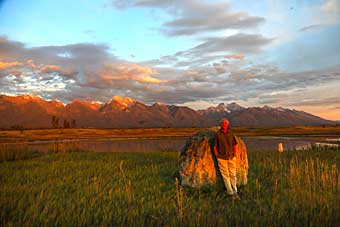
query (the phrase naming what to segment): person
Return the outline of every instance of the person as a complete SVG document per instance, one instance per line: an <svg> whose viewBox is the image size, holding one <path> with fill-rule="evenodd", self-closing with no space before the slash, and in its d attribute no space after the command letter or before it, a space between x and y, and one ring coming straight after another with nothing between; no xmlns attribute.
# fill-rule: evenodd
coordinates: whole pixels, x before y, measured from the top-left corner
<svg viewBox="0 0 340 227"><path fill-rule="evenodd" d="M234 135L228 132L229 121L224 117L220 122L220 130L216 132L214 146L214 153L217 159L219 169L223 178L224 183L229 197L234 200L239 200L240 198L237 193L236 165L237 141Z"/></svg>

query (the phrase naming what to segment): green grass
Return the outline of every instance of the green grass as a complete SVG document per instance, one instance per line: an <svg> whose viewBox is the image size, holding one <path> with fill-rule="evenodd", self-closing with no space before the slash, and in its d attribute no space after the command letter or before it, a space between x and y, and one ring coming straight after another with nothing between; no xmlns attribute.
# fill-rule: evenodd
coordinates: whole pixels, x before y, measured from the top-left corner
<svg viewBox="0 0 340 227"><path fill-rule="evenodd" d="M49 153L20 160L4 161L0 163L0 226L229 226L308 226L313 225L340 226L340 178L338 170L340 163L340 150L317 150L289 152L281 154L274 152L248 152L249 166L249 184L242 189L242 201L232 201L227 198L225 190L219 186L197 190L181 187L175 177L178 167L178 152L123 153L96 153L84 152L62 153Z"/></svg>

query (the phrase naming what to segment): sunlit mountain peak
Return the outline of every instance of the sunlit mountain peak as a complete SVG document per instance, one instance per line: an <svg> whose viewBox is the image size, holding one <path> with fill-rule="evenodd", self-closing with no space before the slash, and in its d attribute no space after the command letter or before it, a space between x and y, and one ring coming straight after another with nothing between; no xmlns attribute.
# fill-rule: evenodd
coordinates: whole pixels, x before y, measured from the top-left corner
<svg viewBox="0 0 340 227"><path fill-rule="evenodd" d="M109 102L109 103L114 102L118 103L124 106L127 106L134 102L134 100L128 97L124 97L124 98L120 96L113 96Z"/></svg>

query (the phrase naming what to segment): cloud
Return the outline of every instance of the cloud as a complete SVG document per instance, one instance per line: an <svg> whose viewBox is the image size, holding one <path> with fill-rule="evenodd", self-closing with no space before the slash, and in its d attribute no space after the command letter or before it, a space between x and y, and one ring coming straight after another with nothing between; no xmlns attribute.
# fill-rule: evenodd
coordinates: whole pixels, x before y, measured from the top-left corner
<svg viewBox="0 0 340 227"><path fill-rule="evenodd" d="M340 13L340 1L338 0L325 0L322 6L321 5L321 10L327 13Z"/></svg>
<svg viewBox="0 0 340 227"><path fill-rule="evenodd" d="M227 72L226 71L226 70L224 66L222 64L214 63L213 66L219 74Z"/></svg>
<svg viewBox="0 0 340 227"><path fill-rule="evenodd" d="M34 63L33 60L29 60L25 63L19 62L18 61L10 62L1 62L0 60L0 71L2 76L14 75L16 77L24 75L28 73L43 74L56 73L64 77L73 77L78 72L63 69L59 66L55 65L45 65L41 64L37 67Z"/></svg>
<svg viewBox="0 0 340 227"><path fill-rule="evenodd" d="M76 98L106 101L113 95L126 96L148 103L159 102L174 104L201 101L217 103L217 102L240 101L246 103L252 100L271 105L311 106L316 105L328 107L334 102L340 102L335 97L340 97L339 89L340 67L336 61L339 52L338 31L330 33L329 23L338 23L338 1L326 0L322 8L317 2L317 9L311 13L315 20L306 17L298 23L290 23L286 21L291 14L271 10L270 21L282 25L275 28L269 26L262 30L275 35L275 38L254 33L265 19L249 13L234 10L229 3L217 3L217 1L141 0L133 1L113 1L116 8L142 7L155 14L159 12L166 13L159 16L160 31L169 36L187 36L185 43L196 43L170 55L142 62L127 61L116 56L114 50L104 43L94 44L82 43L60 46L45 46L30 48L24 43L12 41L0 36L0 92L16 94L33 92L46 98L57 98L66 102ZM300 29L296 37L290 37L288 46L280 46L274 50L266 49L276 41L282 39L291 28L296 32L296 25L305 22L307 26ZM266 59L267 56L273 58L280 55L287 56L287 70L272 64L263 63L269 60L280 64L286 60ZM85 35L94 35L91 30L84 30ZM306 64L315 66L314 68L304 67ZM326 37L317 37L320 32ZM275 1L269 1L274 4L282 4ZM278 20L271 16L282 17Z"/></svg>
<svg viewBox="0 0 340 227"><path fill-rule="evenodd" d="M255 34L248 34L240 33L234 35L225 37L221 37L207 38L206 41L188 50L179 52L176 54L179 56L200 56L218 54L222 54L230 52L237 52L242 54L247 53L256 53L261 51L263 47L271 43L273 39L266 38L261 35Z"/></svg>
<svg viewBox="0 0 340 227"><path fill-rule="evenodd" d="M315 25L311 25L300 28L299 31L303 31L302 32L306 31L315 30L320 28L326 25L318 24L313 24Z"/></svg>
<svg viewBox="0 0 340 227"><path fill-rule="evenodd" d="M65 77L72 77L76 75L78 73L74 71L66 70L62 69L60 66L56 65L44 65L40 67L40 72L43 73L57 73Z"/></svg>
<svg viewBox="0 0 340 227"><path fill-rule="evenodd" d="M9 40L5 36L0 36L0 56L5 57L7 61L14 61L25 62L33 60L35 63L47 65L51 64L60 65L66 68L72 69L75 65L82 67L92 67L93 65L97 65L102 62L106 63L104 62L117 59L113 55L109 53L110 49L107 45L103 44L89 44L85 43L60 46L48 46L29 48L23 43ZM64 57L64 53L68 53L69 57Z"/></svg>
<svg viewBox="0 0 340 227"><path fill-rule="evenodd" d="M340 67L339 65L338 67L330 68L313 72L309 71L285 75L281 75L286 77L277 89L269 89L258 96L258 101L262 104L281 105L295 107L328 107L337 105L340 101L340 90L336 89L340 86L340 81L336 79L340 74L336 72Z"/></svg>
<svg viewBox="0 0 340 227"><path fill-rule="evenodd" d="M286 43L269 51L271 60L285 68L292 71L303 71L307 70L325 68L339 64L340 43L339 41L340 31L340 25L322 25L322 26L306 28L303 30L306 32L299 32L295 40L289 43Z"/></svg>
<svg viewBox="0 0 340 227"><path fill-rule="evenodd" d="M225 55L224 58L231 59L233 59L244 60L245 56L241 54L233 54L229 55Z"/></svg>
<svg viewBox="0 0 340 227"><path fill-rule="evenodd" d="M166 82L150 76L158 73L154 70L148 67L143 66L135 64L127 63L123 63L125 64L120 64L106 65L99 73L101 79L109 83L113 83L115 81L128 80L137 81L143 83L153 83L157 84L159 83Z"/></svg>
<svg viewBox="0 0 340 227"><path fill-rule="evenodd" d="M0 77L3 77L9 75L19 76L23 73L18 70L14 69L16 68L23 65L23 63L16 61L8 62L4 62L0 61Z"/></svg>
<svg viewBox="0 0 340 227"><path fill-rule="evenodd" d="M304 71L296 73L289 73L281 70L274 66L268 65L256 65L248 66L249 62L238 65L228 64L221 62L197 68L193 67L186 71L178 72L183 74L174 80L169 82L176 91L177 95L177 88L182 90L182 94L184 89L196 91L195 98L202 100L219 100L223 101L242 100L246 101L250 99L268 94L268 93L291 90L298 92L308 89L313 89L322 85L326 86L337 81L339 77L339 66L316 71ZM284 93L274 97L280 100L284 103L287 98ZM191 101L189 97L172 97L178 101ZM211 90L211 94L207 95L204 91L206 87ZM267 104L273 104L277 100L270 100ZM315 95L315 93L311 92L309 96ZM198 86L202 91L197 90ZM262 96L262 100L266 99Z"/></svg>
<svg viewBox="0 0 340 227"><path fill-rule="evenodd" d="M258 97L259 99L257 103L264 104L272 106L281 106L286 107L291 109L295 109L302 110L327 119L339 120L340 113L338 108L340 100L339 98L340 92L329 92L329 90L335 91L336 86L340 86L340 82L333 81L334 86L328 84L325 86L322 84L318 84L306 88L296 89L287 89L286 91L272 92L262 95Z"/></svg>
<svg viewBox="0 0 340 227"><path fill-rule="evenodd" d="M332 97L327 97L327 99L323 98L324 99L306 99L298 101L292 102L289 103L290 106L326 106L333 105L339 103L340 103L340 98L338 97L334 97L334 96Z"/></svg>
<svg viewBox="0 0 340 227"><path fill-rule="evenodd" d="M119 0L117 1L112 1L114 6L119 9L124 9L130 7L142 7L162 9L169 13L173 17L170 21L163 23L163 24L160 30L165 34L169 36L187 36L230 29L235 29L254 28L266 20L262 17L252 16L245 12L232 12L229 3L214 3L195 0L167 0L161 1L151 0L123 1Z"/></svg>
<svg viewBox="0 0 340 227"><path fill-rule="evenodd" d="M41 74L51 73L55 73L67 78L71 77L76 80L81 80L85 79L87 70L88 72L97 71L104 64L118 61L116 57L108 52L110 49L107 45L101 44L96 45L94 44L76 44L61 46L48 46L29 48L23 43L8 40L6 37L0 36L0 55L8 62L21 62L20 68L17 63L15 69L23 72L24 73L33 73L38 76ZM68 58L64 57L61 53L69 53Z"/></svg>
<svg viewBox="0 0 340 227"><path fill-rule="evenodd" d="M140 97L144 94L167 82L167 79L162 77L155 69L141 64L129 62L119 59L112 54L107 46L102 44L97 45L91 44L77 44L61 46L47 46L35 48L29 48L24 44L19 42L11 41L4 37L0 37L0 55L3 59L3 65L7 67L12 66L4 70L0 70L0 82L1 86L0 91L14 94L31 93L38 94L46 98L57 98L65 102L67 102L75 98L98 99L101 101L107 101L112 95L129 96L136 98ZM69 53L69 57L65 58L59 53Z"/></svg>
<svg viewBox="0 0 340 227"><path fill-rule="evenodd" d="M17 77L22 75L22 72L18 70L12 69L7 71L10 72L8 73Z"/></svg>
<svg viewBox="0 0 340 227"><path fill-rule="evenodd" d="M251 55L256 54L262 51L267 45L272 43L274 39L265 37L259 34L249 34L241 31L250 28L255 28L266 20L261 17L252 16L245 12L239 12L232 10L230 3L192 0L167 0L161 1L151 0L119 1L112 1L113 6L117 9L122 10L133 7L146 8L156 10L152 12L162 11L168 13L170 19L162 24L159 30L165 34L171 36L193 35L197 38L199 43L194 46L184 50L179 51L175 54L143 62L150 66L159 66L157 67L169 66L177 68L188 69L194 66L213 64L216 60L220 60L221 58L230 60L235 59L244 60L244 54ZM238 30L238 34L230 35L222 34L229 29ZM214 71L221 73L224 71L224 67L215 67Z"/></svg>
<svg viewBox="0 0 340 227"><path fill-rule="evenodd" d="M306 70L294 72L288 72L275 65L253 63L250 59L245 59L243 54L234 54L221 55L217 52L210 51L211 55L205 56L206 46L202 45L188 50L179 52L173 56L167 56L156 61L150 61L145 63L154 67L163 78L170 78L166 83L161 85L162 93L158 93L153 97L159 97L159 99L173 95L170 102L181 103L200 100L207 101L211 100L229 101L242 100L246 102L257 97L261 97L259 103L274 104L278 101L284 104L288 97L284 94L281 96L266 95L275 92L279 92L295 90L298 92L307 89L311 89L323 85L327 86L337 81L340 75L340 65L325 68L316 70ZM194 95L187 94L184 90L196 92ZM210 95L203 91L208 87L211 91ZM235 61L229 62L229 59L244 59L241 61ZM165 100L157 100L164 102L169 103L170 98ZM175 94L186 94L186 97L183 96L179 97ZM170 63L168 67L163 67L166 63ZM316 94L311 93L308 95L312 96ZM152 95L155 91L149 91ZM240 53L239 51L232 52ZM208 44L207 49L210 48ZM178 66L185 66L179 68Z"/></svg>
<svg viewBox="0 0 340 227"><path fill-rule="evenodd" d="M37 66L35 65L33 60L32 59L28 59L30 60L27 60L26 64L27 66L32 68L33 69L37 68Z"/></svg>
<svg viewBox="0 0 340 227"><path fill-rule="evenodd" d="M62 101L68 101L74 98L78 98L78 95L83 96L82 94L87 92L79 89L79 93L73 92L88 80L88 76L96 72L106 63L118 61L116 57L108 52L110 50L108 46L103 44L93 45L95 44L77 44L61 46L48 46L29 48L23 43L9 40L5 36L0 36L0 55L2 58L2 62L9 62L13 64L2 64L7 66L11 65L10 70L0 70L1 79L1 85L5 84L8 86L1 86L1 91L14 94L29 93L41 93L42 96L47 98L55 95L61 88L67 95L68 99ZM69 57L65 58L61 53L69 53ZM19 62L20 64L14 62Z"/></svg>
<svg viewBox="0 0 340 227"><path fill-rule="evenodd" d="M2 70L10 68L15 66L19 66L23 64L23 63L17 61L11 62L1 62L0 60L0 70Z"/></svg>
<svg viewBox="0 0 340 227"><path fill-rule="evenodd" d="M340 0L324 0L316 4L310 4L310 5L304 13L303 17L308 18L308 22L313 25L315 24L316 25L321 24L319 25L325 26L338 25L340 21Z"/></svg>
<svg viewBox="0 0 340 227"><path fill-rule="evenodd" d="M303 71L292 73L287 72L273 65L260 65L251 62L248 58L244 58L244 52L255 53L272 41L259 35L238 34L230 37L206 39L202 44L182 52L146 62L130 62L119 59L109 52L109 48L105 45L79 44L33 48L28 48L23 44L5 39L0 40L0 53L3 62L19 62L23 64L6 69L6 75L2 75L5 71L0 69L0 92L15 94L28 93L34 93L45 98L57 98L66 103L75 98L90 100L106 101L114 95L128 96L146 103L161 102L171 104L181 104L200 100L208 102L223 102L239 100L245 101L257 98L261 101L270 104L278 102L283 103L289 99L289 93L285 94L281 92L295 90L293 94L297 97L296 93L319 87L323 85L336 84L340 75L340 66L316 70ZM71 57L65 59L57 54L69 52ZM181 62L186 62L186 67L176 67ZM18 70L9 75L8 70ZM316 93L310 92L308 97L312 97ZM234 59L244 59L241 61L231 61ZM277 96L274 92L280 92Z"/></svg>

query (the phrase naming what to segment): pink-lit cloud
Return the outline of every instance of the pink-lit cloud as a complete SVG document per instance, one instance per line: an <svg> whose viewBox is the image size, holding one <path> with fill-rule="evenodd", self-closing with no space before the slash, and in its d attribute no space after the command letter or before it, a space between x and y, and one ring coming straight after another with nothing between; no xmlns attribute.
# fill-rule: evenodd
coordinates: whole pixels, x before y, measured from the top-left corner
<svg viewBox="0 0 340 227"><path fill-rule="evenodd" d="M149 67L144 66L136 64L126 63L122 63L124 64L115 64L107 65L99 72L100 76L103 81L111 82L115 81L126 80L137 81L143 83L153 83L157 84L165 82L167 82L153 77L151 76L154 75L158 73L157 71Z"/></svg>
<svg viewBox="0 0 340 227"><path fill-rule="evenodd" d="M229 59L233 59L244 60L245 56L241 54L232 54L228 55L225 55L224 58Z"/></svg>
<svg viewBox="0 0 340 227"><path fill-rule="evenodd" d="M22 75L23 73L24 72L15 69L11 69L7 71L10 72L8 73L17 77Z"/></svg>
<svg viewBox="0 0 340 227"><path fill-rule="evenodd" d="M0 70L2 70L10 68L17 66L20 66L24 64L22 63L17 61L9 62L4 62L0 61Z"/></svg>
<svg viewBox="0 0 340 227"><path fill-rule="evenodd" d="M38 66L35 65L33 60L31 59L29 60L27 60L26 65L32 68L33 69L34 69Z"/></svg>
<svg viewBox="0 0 340 227"><path fill-rule="evenodd" d="M74 76L77 72L70 70L66 70L61 67L62 66L54 65L42 65L39 70L40 70L41 73L57 73L61 75L66 77L70 77Z"/></svg>

